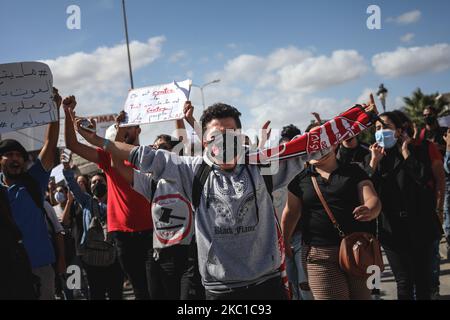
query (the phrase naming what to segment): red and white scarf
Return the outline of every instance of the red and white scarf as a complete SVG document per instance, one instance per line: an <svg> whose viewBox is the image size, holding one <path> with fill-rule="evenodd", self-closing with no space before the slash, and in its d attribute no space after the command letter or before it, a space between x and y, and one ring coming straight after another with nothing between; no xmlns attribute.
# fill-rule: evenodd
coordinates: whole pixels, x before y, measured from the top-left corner
<svg viewBox="0 0 450 320"><path fill-rule="evenodd" d="M263 164L300 156L307 156L319 151L329 148L357 135L374 124L377 118L377 115L375 107L372 112L367 105L356 105L322 125L314 128L309 132L295 138L289 142L280 145L275 147L265 149L249 154L247 159L249 164Z"/></svg>

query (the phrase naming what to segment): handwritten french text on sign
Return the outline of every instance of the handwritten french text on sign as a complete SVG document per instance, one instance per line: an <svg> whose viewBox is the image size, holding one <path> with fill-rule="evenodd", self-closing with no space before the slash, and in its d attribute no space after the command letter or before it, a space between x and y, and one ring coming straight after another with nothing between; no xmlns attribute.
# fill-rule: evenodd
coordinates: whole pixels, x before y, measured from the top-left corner
<svg viewBox="0 0 450 320"><path fill-rule="evenodd" d="M57 121L58 117L56 107L53 101L53 80L51 71L47 65L39 62L23 62L19 63L0 64L0 133L19 130L20 129L38 126L51 122Z"/></svg>
<svg viewBox="0 0 450 320"><path fill-rule="evenodd" d="M167 84L130 90L124 109L127 114L127 121L123 126L137 125L179 119L183 119L183 108L185 101L189 99L190 90L192 83L191 79L180 82L175 82Z"/></svg>

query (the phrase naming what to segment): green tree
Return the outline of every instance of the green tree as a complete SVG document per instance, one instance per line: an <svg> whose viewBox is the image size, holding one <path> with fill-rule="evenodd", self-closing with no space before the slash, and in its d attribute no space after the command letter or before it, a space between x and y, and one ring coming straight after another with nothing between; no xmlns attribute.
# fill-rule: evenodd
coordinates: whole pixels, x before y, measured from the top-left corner
<svg viewBox="0 0 450 320"><path fill-rule="evenodd" d="M446 106L446 102L442 99L436 99L439 95L439 93L431 94L428 95L423 93L419 87L413 92L411 97L404 97L403 99L405 106L402 108L410 118L414 122L420 126L418 127L423 127L424 123L422 114L425 107L429 106L433 106L437 111L439 116L445 115L449 112Z"/></svg>

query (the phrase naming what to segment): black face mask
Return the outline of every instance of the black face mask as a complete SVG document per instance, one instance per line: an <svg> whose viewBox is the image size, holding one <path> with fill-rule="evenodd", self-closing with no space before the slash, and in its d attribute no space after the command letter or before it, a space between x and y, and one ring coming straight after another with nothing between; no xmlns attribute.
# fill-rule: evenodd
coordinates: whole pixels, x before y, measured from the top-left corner
<svg viewBox="0 0 450 320"><path fill-rule="evenodd" d="M353 148L353 149L345 147L342 145L341 144L339 151L342 157L347 158L352 158L355 153L357 149L358 148Z"/></svg>
<svg viewBox="0 0 450 320"><path fill-rule="evenodd" d="M436 117L434 116L426 116L424 119L425 124L430 125L431 125L435 124L436 120Z"/></svg>
<svg viewBox="0 0 450 320"><path fill-rule="evenodd" d="M212 157L216 159L220 164L225 163L229 163L237 157L239 157L244 150L242 136L230 134L223 133L215 136L209 143L210 152Z"/></svg>
<svg viewBox="0 0 450 320"><path fill-rule="evenodd" d="M106 184L102 183L98 182L100 183L95 184L92 190L92 192L97 198L101 198L106 195L107 189L107 188Z"/></svg>

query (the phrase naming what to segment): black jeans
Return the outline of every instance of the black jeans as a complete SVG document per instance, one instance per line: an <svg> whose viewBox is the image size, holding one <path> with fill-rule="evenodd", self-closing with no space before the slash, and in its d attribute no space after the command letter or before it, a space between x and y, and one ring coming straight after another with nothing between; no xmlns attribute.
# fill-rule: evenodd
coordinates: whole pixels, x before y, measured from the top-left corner
<svg viewBox="0 0 450 320"><path fill-rule="evenodd" d="M122 300L123 296L123 284L124 276L122 270L118 261L116 259L116 262L110 266L106 267L102 267L92 266L83 263L83 266L86 272L88 280L90 300L105 300L107 295L110 300Z"/></svg>
<svg viewBox="0 0 450 320"><path fill-rule="evenodd" d="M204 299L204 291L198 270L198 262L196 258L196 250L195 243L191 245L176 245L166 248L160 250L158 260L151 259L147 266L147 273L148 285L150 289L150 296L152 300L197 300Z"/></svg>
<svg viewBox="0 0 450 320"><path fill-rule="evenodd" d="M431 281L432 263L430 259L433 248L433 244L431 243L417 245L392 247L383 246L385 252L397 283L397 290L398 300L429 300L431 296Z"/></svg>
<svg viewBox="0 0 450 320"><path fill-rule="evenodd" d="M152 257L148 254L152 246L152 231L147 231L143 232L113 232L114 239L117 249L119 263L123 271L132 284L133 289L136 300L148 300L150 296L147 283L146 267L147 261Z"/></svg>
<svg viewBox="0 0 450 320"><path fill-rule="evenodd" d="M181 279L181 300L205 300L205 290L201 280L201 276L199 271L198 262L198 255L197 246L194 240L189 247L188 256L187 266L185 271Z"/></svg>
<svg viewBox="0 0 450 320"><path fill-rule="evenodd" d="M287 295L280 276L272 278L260 284L252 286L246 288L232 289L231 291L223 292L212 292L206 289L206 300L287 300Z"/></svg>

